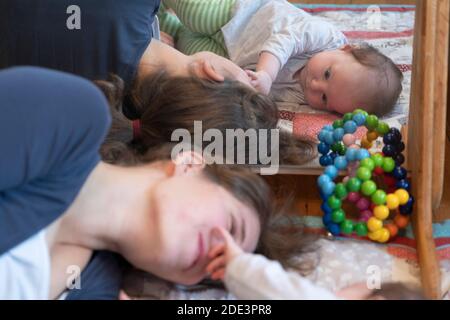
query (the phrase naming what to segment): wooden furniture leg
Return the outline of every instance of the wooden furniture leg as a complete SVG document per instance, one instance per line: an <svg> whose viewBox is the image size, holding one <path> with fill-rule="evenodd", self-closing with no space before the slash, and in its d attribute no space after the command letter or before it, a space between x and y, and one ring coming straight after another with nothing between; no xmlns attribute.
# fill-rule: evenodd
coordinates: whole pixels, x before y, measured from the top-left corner
<svg viewBox="0 0 450 320"><path fill-rule="evenodd" d="M430 0L428 1L417 1L412 87L408 139L408 162L412 173L413 193L416 198L414 221L414 227L424 292L428 298L436 299L440 298L440 270L436 253L432 227L433 219L433 209L437 207L442 195L444 158L442 151L442 144L438 145L435 141L445 141L445 123L443 126L440 117L445 116L446 103L442 99L445 95L441 92L446 90L444 78L439 74L447 70L448 56L448 0ZM433 189L438 194L433 196Z"/></svg>

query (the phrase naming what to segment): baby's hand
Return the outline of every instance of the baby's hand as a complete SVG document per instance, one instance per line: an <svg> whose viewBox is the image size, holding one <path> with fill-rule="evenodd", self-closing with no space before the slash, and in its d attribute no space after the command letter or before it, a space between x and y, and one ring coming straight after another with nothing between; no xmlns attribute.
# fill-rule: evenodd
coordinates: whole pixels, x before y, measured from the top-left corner
<svg viewBox="0 0 450 320"><path fill-rule="evenodd" d="M247 75L250 77L252 86L258 91L263 94L268 95L270 91L272 84L272 79L271 77L266 71L262 70L255 72L250 70L246 70Z"/></svg>
<svg viewBox="0 0 450 320"><path fill-rule="evenodd" d="M225 275L225 269L228 264L232 259L238 255L243 253L243 251L236 243L230 234L225 230L221 228L216 228L212 231L213 235L223 241L223 242L213 247L208 254L208 258L212 259L210 263L207 265L206 270L211 276L212 280L223 280Z"/></svg>

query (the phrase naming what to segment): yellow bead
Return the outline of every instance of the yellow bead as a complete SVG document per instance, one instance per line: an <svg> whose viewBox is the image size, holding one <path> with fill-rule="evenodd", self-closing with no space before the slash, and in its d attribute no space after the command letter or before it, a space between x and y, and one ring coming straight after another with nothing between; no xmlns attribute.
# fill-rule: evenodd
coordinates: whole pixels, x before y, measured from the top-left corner
<svg viewBox="0 0 450 320"><path fill-rule="evenodd" d="M379 234L377 241L381 243L385 243L389 241L390 237L390 233L388 229L384 228L380 229L382 230L377 231Z"/></svg>
<svg viewBox="0 0 450 320"><path fill-rule="evenodd" d="M367 139L369 142L373 142L374 141L379 137L378 133L375 131L371 131L367 133Z"/></svg>
<svg viewBox="0 0 450 320"><path fill-rule="evenodd" d="M406 190L402 189L400 189L395 192L395 195L398 197L400 205L404 205L407 204L410 198L409 194Z"/></svg>
<svg viewBox="0 0 450 320"><path fill-rule="evenodd" d="M369 219L367 223L367 226L370 232L374 232L380 230L383 226L383 222L380 220L374 217L373 217Z"/></svg>
<svg viewBox="0 0 450 320"><path fill-rule="evenodd" d="M368 238L373 241L378 241L378 239L379 239L381 235L380 230L379 231L373 232L369 232L368 234Z"/></svg>
<svg viewBox="0 0 450 320"><path fill-rule="evenodd" d="M361 146L366 149L370 149L372 146L372 142L369 142L366 136L364 136L361 140Z"/></svg>
<svg viewBox="0 0 450 320"><path fill-rule="evenodd" d="M386 198L386 203L387 207L391 210L394 210L398 208L400 204L400 202L399 197L395 194L388 194Z"/></svg>
<svg viewBox="0 0 450 320"><path fill-rule="evenodd" d="M374 208L374 216L380 220L385 220L389 217L390 211L388 207L383 205L381 205Z"/></svg>

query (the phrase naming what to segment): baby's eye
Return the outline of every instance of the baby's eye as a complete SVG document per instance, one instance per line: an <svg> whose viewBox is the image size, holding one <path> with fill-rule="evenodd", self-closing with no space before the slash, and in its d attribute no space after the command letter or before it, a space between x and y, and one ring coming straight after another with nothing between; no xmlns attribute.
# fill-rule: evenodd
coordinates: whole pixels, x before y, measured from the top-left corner
<svg viewBox="0 0 450 320"><path fill-rule="evenodd" d="M327 69L324 74L325 79L328 80L330 78L331 74L331 70L329 69Z"/></svg>

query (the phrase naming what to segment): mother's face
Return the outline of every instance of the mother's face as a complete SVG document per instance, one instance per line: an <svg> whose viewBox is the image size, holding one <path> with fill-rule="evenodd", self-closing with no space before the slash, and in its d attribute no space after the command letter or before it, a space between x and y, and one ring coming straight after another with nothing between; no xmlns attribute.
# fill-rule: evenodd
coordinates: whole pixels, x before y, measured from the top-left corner
<svg viewBox="0 0 450 320"><path fill-rule="evenodd" d="M203 174L201 170L186 167L181 169L177 167L172 175L160 182L153 190L152 198L156 238L159 242L155 247L157 251L152 264L149 271L158 276L174 282L188 285L197 283L207 276L205 269L208 262L207 254L215 240L211 237L211 232L214 227L221 227L229 231L241 247L248 252L252 252L256 247L260 232L260 223L255 211L238 200L229 192L222 187L208 180Z"/></svg>

